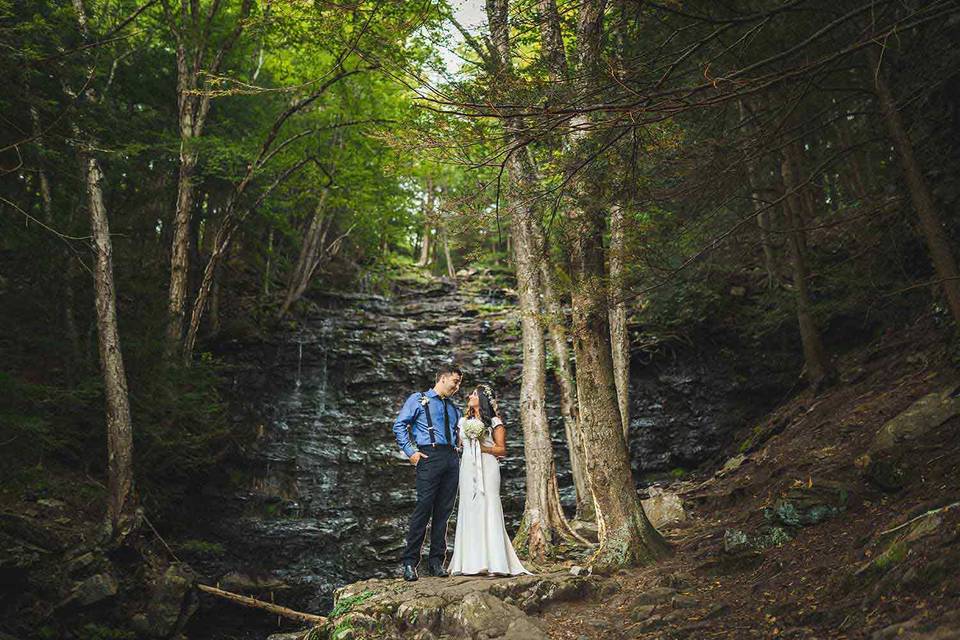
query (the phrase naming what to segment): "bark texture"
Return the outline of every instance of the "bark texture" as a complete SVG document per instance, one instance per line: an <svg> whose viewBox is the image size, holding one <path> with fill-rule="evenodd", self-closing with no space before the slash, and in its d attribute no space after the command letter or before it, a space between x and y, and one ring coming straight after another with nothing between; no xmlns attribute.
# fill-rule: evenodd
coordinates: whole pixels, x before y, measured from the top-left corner
<svg viewBox="0 0 960 640"><path fill-rule="evenodd" d="M98 347L106 406L108 470L108 494L107 517L114 540L121 540L137 527L137 497L134 487L133 462L133 433L124 363L121 348L117 321L116 298L112 260L112 244L102 185L103 173L93 150L97 147L96 141L84 135L79 126L75 122L72 126L76 139L85 141L78 147L78 156L85 186L91 231L91 245L94 255L93 270ZM73 5L84 42L92 42L88 19L82 0L73 0ZM96 103L100 98L93 89L88 87L80 97L67 87L68 94L79 97L81 102Z"/></svg>
<svg viewBox="0 0 960 640"><path fill-rule="evenodd" d="M564 420L565 434L576 496L576 507L575 520L592 521L596 518L586 465L586 461L580 424L576 381L571 360L571 354L568 344L567 322L546 259L541 264L545 317L550 338L550 347L553 353L555 362L555 374L561 393L561 413Z"/></svg>
<svg viewBox="0 0 960 640"><path fill-rule="evenodd" d="M116 312L116 296L113 276L112 249L108 219L101 186L103 175L97 159L87 152L82 152L81 159L84 168L94 256L94 281L99 353L106 403L108 466L108 515L115 536L121 536L130 529L135 520L136 499L133 474L133 434L127 388L127 382L120 343Z"/></svg>
<svg viewBox="0 0 960 640"><path fill-rule="evenodd" d="M624 279L625 223L623 207L615 204L611 210L610 223L609 269L610 295L610 326L614 376L625 441L629 443L629 400L630 396L629 377L630 353L626 305L624 299Z"/></svg>

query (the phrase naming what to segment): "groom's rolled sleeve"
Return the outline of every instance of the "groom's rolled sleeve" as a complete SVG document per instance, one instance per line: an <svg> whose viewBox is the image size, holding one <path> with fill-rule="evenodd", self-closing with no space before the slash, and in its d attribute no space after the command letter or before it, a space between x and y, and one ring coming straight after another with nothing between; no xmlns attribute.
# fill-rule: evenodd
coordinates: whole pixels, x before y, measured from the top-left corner
<svg viewBox="0 0 960 640"><path fill-rule="evenodd" d="M416 419L418 407L418 394L414 393L405 402L393 426L393 430L398 445L409 458L417 451L410 438L411 431Z"/></svg>

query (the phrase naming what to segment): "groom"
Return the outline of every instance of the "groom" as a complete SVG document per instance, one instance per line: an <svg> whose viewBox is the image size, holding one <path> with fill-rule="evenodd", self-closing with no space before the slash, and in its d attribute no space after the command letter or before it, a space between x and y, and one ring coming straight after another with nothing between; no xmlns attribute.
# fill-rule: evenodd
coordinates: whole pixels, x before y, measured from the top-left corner
<svg viewBox="0 0 960 640"><path fill-rule="evenodd" d="M435 387L423 393L418 391L407 398L393 427L398 445L416 468L417 503L410 521L405 550L402 558L404 579L411 582L418 579L417 571L428 520L432 518L430 548L427 569L431 576L445 577L449 575L443 567L446 550L446 528L457 494L459 475L459 455L455 448L458 421L462 413L448 398L458 391L462 378L462 372L455 365L443 365L437 370Z"/></svg>

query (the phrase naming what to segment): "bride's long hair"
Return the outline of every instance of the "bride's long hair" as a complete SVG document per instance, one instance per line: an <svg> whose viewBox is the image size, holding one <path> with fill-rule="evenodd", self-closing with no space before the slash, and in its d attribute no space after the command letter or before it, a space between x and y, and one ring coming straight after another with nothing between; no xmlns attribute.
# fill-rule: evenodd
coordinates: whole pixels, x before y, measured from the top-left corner
<svg viewBox="0 0 960 640"><path fill-rule="evenodd" d="M491 429L493 417L498 416L498 408L496 399L493 393L492 388L488 385L481 385L475 388L478 399L478 403L479 417L487 429Z"/></svg>

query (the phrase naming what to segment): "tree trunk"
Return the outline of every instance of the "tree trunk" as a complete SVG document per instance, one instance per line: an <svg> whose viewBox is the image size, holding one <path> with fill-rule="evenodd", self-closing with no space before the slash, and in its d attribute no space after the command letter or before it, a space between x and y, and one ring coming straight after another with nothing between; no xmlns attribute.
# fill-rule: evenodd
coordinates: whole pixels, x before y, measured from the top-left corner
<svg viewBox="0 0 960 640"><path fill-rule="evenodd" d="M108 220L101 189L102 173L98 161L88 151L82 151L81 158L84 168L91 228L92 246L95 256L94 272L95 300L100 361L103 378L106 403L108 460L108 514L114 537L123 537L135 523L136 496L134 491L132 427L127 390L127 383L117 325L115 288L113 279L112 248Z"/></svg>
<svg viewBox="0 0 960 640"><path fill-rule="evenodd" d="M423 230L423 235L420 253L416 266L426 267L430 264L431 248L431 225L425 222Z"/></svg>
<svg viewBox="0 0 960 640"><path fill-rule="evenodd" d="M215 271L226 254L234 232L236 224L225 215L223 221L218 227L215 237L213 249L202 273L201 280L191 313L181 357L185 365L189 365L192 359L201 320L211 293Z"/></svg>
<svg viewBox="0 0 960 640"><path fill-rule="evenodd" d="M566 321L549 269L546 257L541 262L541 269L545 314L556 367L555 373L561 393L561 413L564 419L565 433L576 496L576 507L575 520L589 522L595 520L593 500L586 468L585 454L579 416L576 382L567 341Z"/></svg>
<svg viewBox="0 0 960 640"><path fill-rule="evenodd" d="M779 262L775 248L771 238L769 210L765 210L761 195L761 182L758 178L754 162L746 161L744 166L750 191L752 205L757 225L760 231L761 243L765 268L767 272L767 286L771 289L777 287L780 283L780 271ZM738 100L738 105L741 121L746 122L749 115L743 100ZM750 128L755 130L755 126Z"/></svg>
<svg viewBox="0 0 960 640"><path fill-rule="evenodd" d="M173 224L173 237L171 249L170 278L168 294L168 320L166 336L168 358L173 356L180 350L185 317L189 278L190 236L194 194L194 177L198 160L197 153L188 147L192 136L185 131L192 129L192 122L181 112L181 136L180 165L176 208Z"/></svg>
<svg viewBox="0 0 960 640"><path fill-rule="evenodd" d="M266 260L262 285L262 290L264 298L268 297L270 294L270 283L272 275L272 261L275 229L271 226L268 236L268 243Z"/></svg>
<svg viewBox="0 0 960 640"><path fill-rule="evenodd" d="M785 219L788 225L787 236L793 270L794 289L798 321L808 377L810 383L816 390L827 380L831 372L830 364L814 319L810 310L808 279L804 250L801 240L803 221L798 213L804 204L802 196L798 191L800 180L798 161L799 154L794 144L785 149L781 166L781 172L785 190L784 203Z"/></svg>
<svg viewBox="0 0 960 640"><path fill-rule="evenodd" d="M610 321L611 343L615 382L623 429L623 434L629 451L629 376L630 352L626 306L624 299L625 225L623 206L614 205L611 211L610 224L609 275L611 303L610 308Z"/></svg>
<svg viewBox="0 0 960 640"><path fill-rule="evenodd" d="M629 457L625 441L617 396L610 343L609 315L604 286L602 237L604 222L602 212L582 209L569 216L571 235L569 242L572 267L573 340L576 360L581 422L587 461L587 467L593 494L600 545L590 562L597 572L605 572L621 566L648 562L668 552L667 544L646 519L633 481Z"/></svg>
<svg viewBox="0 0 960 640"><path fill-rule="evenodd" d="M424 213L423 240L421 246L420 256L416 264L417 266L426 267L430 265L432 252L434 249L431 239L431 235L433 223L435 196L433 190L433 185L432 178L426 178L424 205Z"/></svg>
<svg viewBox="0 0 960 640"><path fill-rule="evenodd" d="M572 121L567 165L570 172L576 172L570 181L574 204L565 211L567 250L570 260L572 323L581 423L599 534L599 545L590 562L598 572L610 571L622 566L650 561L669 552L667 544L650 524L643 511L633 480L615 382L604 266L603 234L605 229L604 213L597 207L590 176L578 169L578 159L584 150L589 119L581 114ZM577 90L589 95L596 84L603 30L604 0L584 0L580 5L576 31L575 76L579 79ZM548 50L556 43L542 36L547 30L541 29L543 56L556 59L564 52ZM541 21L548 13L541 11Z"/></svg>
<svg viewBox="0 0 960 640"><path fill-rule="evenodd" d="M329 190L324 190L319 199L308 227L304 235L297 261L290 277L284 300L278 313L279 318L285 316L291 306L302 297L309 284L313 274L321 259L326 237L332 223L332 216L328 215L324 206Z"/></svg>
<svg viewBox="0 0 960 640"><path fill-rule="evenodd" d="M445 259L447 267L448 275L451 279L456 279L456 271L452 261L449 243L449 235L448 231L445 227L442 232Z"/></svg>
<svg viewBox="0 0 960 640"><path fill-rule="evenodd" d="M543 254L543 238L537 211L530 205L529 192L535 181L534 169L522 147L518 145L521 138L521 123L508 119L504 126L508 144L517 146L508 158L508 199L510 207L513 254L517 277L521 319L523 358L520 414L524 437L524 449L526 472L526 497L523 516L514 543L518 551L538 560L553 554L558 543L576 538L561 509L545 403L545 342L540 316L540 264ZM492 75L505 79L512 76L511 53L507 0L487 0L486 9L493 47L489 55L497 61L490 70Z"/></svg>
<svg viewBox="0 0 960 640"><path fill-rule="evenodd" d="M105 394L107 433L108 473L108 494L107 517L113 539L122 540L137 527L137 496L134 488L132 423L130 413L127 383L118 330L112 259L112 243L102 189L103 175L99 163L91 150L98 146L95 140L87 140L78 147L78 156L86 189L91 231L91 245L94 255L93 271L98 349ZM72 1L83 40L87 43L92 42L87 16L82 0ZM70 96L95 104L99 98L91 87L79 96L65 87ZM79 127L75 122L72 126L75 139L85 139ZM91 67L89 75L94 75Z"/></svg>
<svg viewBox="0 0 960 640"><path fill-rule="evenodd" d="M960 277L949 241L937 212L933 195L914 154L913 145L902 119L875 50L869 47L868 55L875 79L875 90L879 100L885 124L900 162L930 255L947 300L955 324L960 326Z"/></svg>
<svg viewBox="0 0 960 640"><path fill-rule="evenodd" d="M572 538L572 533L560 506L553 455L545 404L545 344L540 317L539 293L540 289L539 266L536 261L540 251L537 245L538 234L533 227L538 224L533 211L521 204L512 211L512 227L514 239L514 251L521 316L523 367L520 395L520 414L524 437L524 452L526 475L526 498L523 517L514 542L519 552L539 561L555 553L555 546L565 538ZM511 160L511 184L525 183L519 176L530 174L522 161ZM511 197L513 203L521 199Z"/></svg>

